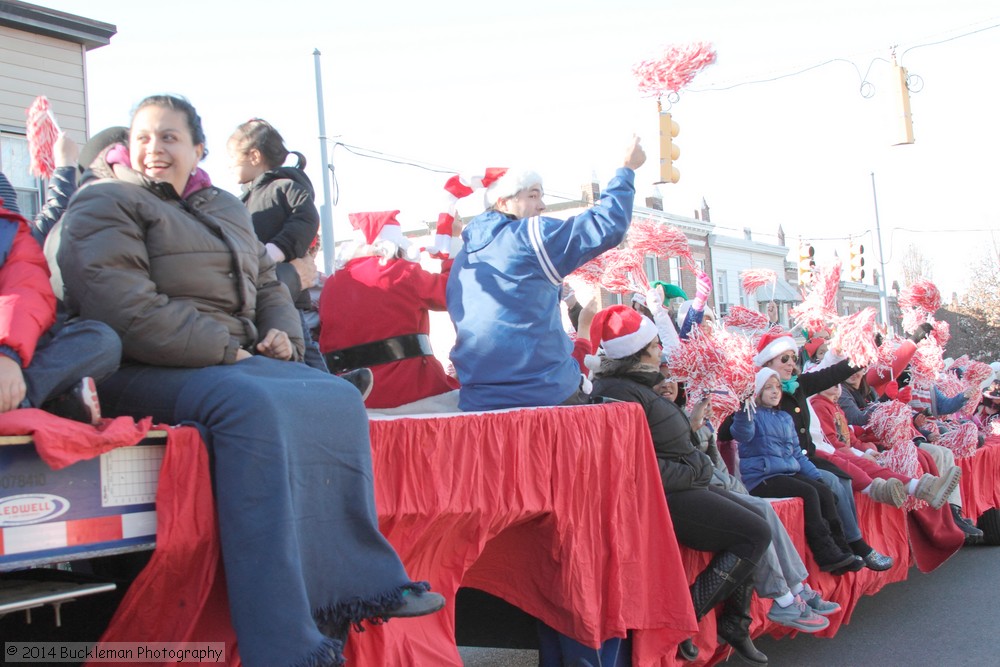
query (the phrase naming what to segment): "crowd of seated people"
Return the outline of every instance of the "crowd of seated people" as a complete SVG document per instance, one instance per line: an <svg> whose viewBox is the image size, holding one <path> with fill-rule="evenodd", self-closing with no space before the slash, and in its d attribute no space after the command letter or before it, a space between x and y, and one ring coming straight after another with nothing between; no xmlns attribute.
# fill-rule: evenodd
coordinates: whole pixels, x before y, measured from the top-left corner
<svg viewBox="0 0 1000 667"><path fill-rule="evenodd" d="M714 555L690 589L690 601L699 620L719 606L718 635L750 664L767 665L767 657L751 643L749 606L753 591L772 600L768 618L791 629L817 633L840 608L808 584L808 571L768 499L802 497L807 543L821 570L845 577L862 569L885 571L906 554L881 554L861 535L854 493L905 511L908 498L948 514L961 544L983 536L963 515L955 453L938 442L955 423L942 419L976 400L969 419L984 440L1000 434L1000 382L950 395L932 383L902 392L907 360L928 332L922 328L900 344L891 373L855 366L831 344L830 330L811 331L802 346L789 331L772 331L757 339L755 391L744 409L715 424L710 398L685 405L683 386L663 375L661 362L698 327L706 337L721 326L710 306L711 280L699 271L694 299L665 282L625 306L600 309L595 294L579 305L575 344L563 328L561 306L565 278L576 268L622 241L632 218L635 172L646 160L638 138L628 144L623 162L595 207L565 221L544 216L542 178L530 170L510 170L485 186L487 210L462 229L459 252L437 274L416 269L398 232L394 211L357 217L358 243L324 293L317 348L294 301L312 278L300 265L317 231L311 186L297 167L282 167L288 152L280 142L274 156L256 138L256 129L277 133L259 118L238 128L229 145L237 180L249 186L242 202L216 187L198 164L207 152L200 118L187 100L162 94L141 101L128 128L118 128L88 148L79 190L60 217L40 227L6 215L24 239L33 231L49 244L49 264L66 291L42 299L47 314L27 347L12 338L0 342L0 410L39 405L93 376L106 414L202 423L211 435L214 477L233 616L245 664L338 664L351 629L365 620L428 614L441 608L444 599L408 577L391 546L377 535L363 394L380 407L454 391L461 410L588 404L596 397L639 403L645 411L677 542ZM55 295L63 299L70 322L92 322L113 334L114 346L95 347L114 368L91 363L33 401L28 370L36 341L55 320ZM892 470L875 459L890 444L878 442L864 427L882 402L904 398L912 408L920 474ZM616 637L594 650L542 626L542 665L626 664ZM449 376L429 348L427 310L447 309L458 332ZM288 499L268 524L254 507L260 493ZM30 386L7 395L6 359L18 363ZM351 327L344 314L363 303L376 311L370 328ZM280 562L285 576L261 582L252 564L264 558ZM304 496L288 487L292 472L313 480ZM695 660L699 649L690 640L677 647L680 657ZM247 457L247 442L259 442L267 457ZM267 477L268 488L248 489L245 480ZM329 511L319 522L304 508L320 505ZM334 569L311 557L316 552L338 559ZM726 457L725 443L735 442L739 457ZM339 452L333 461L324 454L333 439ZM296 214L278 214L288 199ZM330 373L357 373L347 383ZM261 477L261 469L289 472Z"/></svg>

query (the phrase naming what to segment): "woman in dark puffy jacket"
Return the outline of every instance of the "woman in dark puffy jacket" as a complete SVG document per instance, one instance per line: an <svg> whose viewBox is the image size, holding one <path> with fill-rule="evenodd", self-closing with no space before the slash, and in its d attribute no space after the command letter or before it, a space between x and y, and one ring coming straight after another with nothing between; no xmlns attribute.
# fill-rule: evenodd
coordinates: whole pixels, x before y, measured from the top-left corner
<svg viewBox="0 0 1000 667"><path fill-rule="evenodd" d="M749 636L752 574L772 539L768 524L752 505L736 494L710 485L713 469L712 461L699 450L687 415L671 401L659 395L653 388L664 379L659 370L661 347L655 325L634 310L619 305L603 310L595 316L591 331L591 342L602 345L604 351L594 382L593 395L607 399L639 403L645 411L677 540L686 547L716 554L707 568L698 576L691 589L696 615L700 619L725 599L725 605L717 624L719 636L751 664L767 665L767 657L754 646ZM681 657L692 659L698 654L689 640L680 646Z"/></svg>
<svg viewBox="0 0 1000 667"><path fill-rule="evenodd" d="M444 599L408 577L396 553L378 531L366 413L357 391L348 382L298 363L303 350L300 321L286 289L275 279L274 264L254 234L246 208L234 197L214 186L198 165L206 150L199 116L188 101L167 95L143 99L133 116L128 145L113 145L88 175L63 218L58 260L65 281L67 310L109 324L123 340L123 367L98 387L106 411L168 423L194 422L205 426L211 458L222 554L232 618L243 665L262 667L341 664L343 644L350 626L363 620L426 614L441 608Z"/></svg>

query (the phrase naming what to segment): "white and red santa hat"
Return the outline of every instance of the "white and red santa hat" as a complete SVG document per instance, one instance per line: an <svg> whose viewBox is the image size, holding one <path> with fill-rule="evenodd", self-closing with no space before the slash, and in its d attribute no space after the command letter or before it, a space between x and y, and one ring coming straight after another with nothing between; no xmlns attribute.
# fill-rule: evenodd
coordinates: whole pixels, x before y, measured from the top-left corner
<svg viewBox="0 0 1000 667"><path fill-rule="evenodd" d="M449 255L452 235L452 229L455 217L457 202L479 189L488 188L507 173L508 168L486 168L484 175L455 175L449 178L444 187L447 199L446 210L439 215L435 235L434 247L426 249L432 256L441 257Z"/></svg>
<svg viewBox="0 0 1000 667"><path fill-rule="evenodd" d="M764 334L760 339L757 345L758 353L754 356L753 360L756 366L761 367L781 354L788 352L796 353L798 348L794 338L787 332L782 331L778 332L769 332Z"/></svg>
<svg viewBox="0 0 1000 667"><path fill-rule="evenodd" d="M534 171L521 169L510 169L488 187L485 196L486 207L494 207L499 199L507 199L513 197L522 191L535 186L542 187L542 177Z"/></svg>
<svg viewBox="0 0 1000 667"><path fill-rule="evenodd" d="M636 311L624 305L613 305L599 312L595 315L590 328L590 340L595 347L599 345L603 347L606 356L612 359L620 359L639 352L659 335L654 323Z"/></svg>
<svg viewBox="0 0 1000 667"><path fill-rule="evenodd" d="M371 245L380 240L388 241L403 249L409 247L409 240L403 235L400 224L396 218L400 210L392 211L352 213L348 215L351 226L364 237L364 242Z"/></svg>
<svg viewBox="0 0 1000 667"><path fill-rule="evenodd" d="M499 199L512 197L522 190L538 185L542 186L542 179L537 173L529 170L520 170L504 168L487 168L483 175L455 175L449 178L444 187L447 198L446 210L440 214L437 222L433 247L425 249L434 257L443 257L450 254L452 228L455 218L457 202L478 190L486 188L485 201L487 207L493 207Z"/></svg>

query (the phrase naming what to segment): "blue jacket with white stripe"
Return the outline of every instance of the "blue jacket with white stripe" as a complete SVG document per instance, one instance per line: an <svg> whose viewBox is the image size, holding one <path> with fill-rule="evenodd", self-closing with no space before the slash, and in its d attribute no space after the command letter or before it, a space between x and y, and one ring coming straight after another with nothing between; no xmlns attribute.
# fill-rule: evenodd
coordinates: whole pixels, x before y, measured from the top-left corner
<svg viewBox="0 0 1000 667"><path fill-rule="evenodd" d="M543 216L517 220L492 209L476 217L462 230L463 248L456 256L447 286L447 306L458 335L451 357L461 384L459 408L472 411L517 407L558 405L570 397L581 385L580 367L571 356L572 345L562 326L559 306L561 283L570 272L622 242L631 221L634 195L634 171L620 167L594 207L565 221Z"/></svg>

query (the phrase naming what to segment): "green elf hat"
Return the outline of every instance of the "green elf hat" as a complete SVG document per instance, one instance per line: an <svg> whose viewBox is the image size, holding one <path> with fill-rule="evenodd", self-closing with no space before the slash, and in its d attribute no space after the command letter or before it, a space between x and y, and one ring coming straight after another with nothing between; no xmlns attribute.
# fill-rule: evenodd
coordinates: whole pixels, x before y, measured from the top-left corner
<svg viewBox="0 0 1000 667"><path fill-rule="evenodd" d="M662 281L653 281L650 286L654 288L658 286L663 288L665 299L665 306L666 302L673 298L677 298L688 299L688 297L684 291L678 286Z"/></svg>

